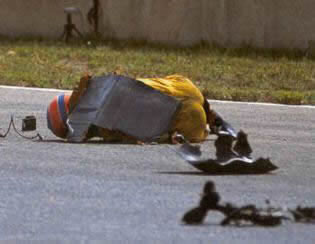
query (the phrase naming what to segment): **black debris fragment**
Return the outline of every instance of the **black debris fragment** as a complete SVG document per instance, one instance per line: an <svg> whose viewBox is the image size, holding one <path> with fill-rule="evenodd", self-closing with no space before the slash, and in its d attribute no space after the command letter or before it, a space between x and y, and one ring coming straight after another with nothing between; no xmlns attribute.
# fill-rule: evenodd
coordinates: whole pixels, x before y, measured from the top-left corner
<svg viewBox="0 0 315 244"><path fill-rule="evenodd" d="M235 210L227 214L225 216L221 223L222 226L234 224L240 226L243 224L249 223L254 225L263 226L276 226L281 224L283 219L288 219L282 214L284 213L280 210L282 209L268 208L258 208L254 205L250 204L245 206L239 207L235 207L234 206Z"/></svg>
<svg viewBox="0 0 315 244"><path fill-rule="evenodd" d="M303 207L299 206L295 209L291 210L289 210L292 214L296 222L311 223L315 223L315 207Z"/></svg>
<svg viewBox="0 0 315 244"><path fill-rule="evenodd" d="M298 206L295 210L288 210L281 208L271 206L267 199L268 206L264 208L259 208L252 204L239 207L231 203L220 203L220 195L215 189L215 185L212 181L208 181L205 185L201 199L198 207L192 209L185 214L182 219L182 222L186 224L202 224L209 211L217 211L223 214L225 218L219 223L223 226L232 225L240 226L249 225L268 227L274 227L282 224L282 220L289 220L297 222L310 223L315 223L315 207L302 207Z"/></svg>
<svg viewBox="0 0 315 244"><path fill-rule="evenodd" d="M237 140L234 146L233 150L241 156L250 157L250 155L253 151L248 141L247 134L241 130L237 135Z"/></svg>
<svg viewBox="0 0 315 244"><path fill-rule="evenodd" d="M241 131L237 134L237 138L234 147L233 146L235 139L234 137L228 134L219 134L214 144L216 148L216 159L209 158L204 160L202 157L202 153L199 146L192 145L188 143L183 144L178 150L178 154L190 164L194 167L206 173L221 174L264 174L278 169L278 167L271 162L269 158L265 158L261 157L255 160L251 158L252 149L248 141L246 132Z"/></svg>
<svg viewBox="0 0 315 244"><path fill-rule="evenodd" d="M185 224L194 225L202 224L204 220L207 215L208 210L200 207L195 207L197 208L194 208L185 213L185 214L182 219L182 220Z"/></svg>
<svg viewBox="0 0 315 244"><path fill-rule="evenodd" d="M215 190L215 184L211 181L210 181L205 184L200 202L198 207L192 209L186 213L183 217L182 221L187 224L195 224L193 225L201 224L203 223L205 216L206 218L207 213L210 209L214 209L217 207L219 200L220 202L220 197L218 193Z"/></svg>
<svg viewBox="0 0 315 244"><path fill-rule="evenodd" d="M232 158L234 158L238 157L238 154L232 150L232 146L233 144L234 138L228 135L219 135L217 139L214 144L216 149L216 153L217 161L220 162L225 162Z"/></svg>

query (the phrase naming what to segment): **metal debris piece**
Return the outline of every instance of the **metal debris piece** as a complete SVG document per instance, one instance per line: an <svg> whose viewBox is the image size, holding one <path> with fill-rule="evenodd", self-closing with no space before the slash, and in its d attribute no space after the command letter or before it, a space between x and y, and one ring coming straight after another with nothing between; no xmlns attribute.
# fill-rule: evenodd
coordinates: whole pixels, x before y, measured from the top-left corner
<svg viewBox="0 0 315 244"><path fill-rule="evenodd" d="M238 137L237 136L237 134L234 129L228 122L224 120L220 114L215 111L213 111L215 115L215 118L214 125L210 126L210 129L211 133L219 135L228 135L233 137L234 138Z"/></svg>
<svg viewBox="0 0 315 244"><path fill-rule="evenodd" d="M247 134L241 130L237 135L236 143L233 148L234 139L232 136L223 134L224 135L219 134L214 144L216 148L216 159L210 159L212 158L204 159L202 158L202 154L199 146L195 146L188 143L183 144L178 150L178 154L189 163L196 168L200 170L208 173L223 174L258 174L267 173L274 170L279 169L271 162L269 158L263 158L261 157L255 160L251 158L250 154L253 152L247 138Z"/></svg>

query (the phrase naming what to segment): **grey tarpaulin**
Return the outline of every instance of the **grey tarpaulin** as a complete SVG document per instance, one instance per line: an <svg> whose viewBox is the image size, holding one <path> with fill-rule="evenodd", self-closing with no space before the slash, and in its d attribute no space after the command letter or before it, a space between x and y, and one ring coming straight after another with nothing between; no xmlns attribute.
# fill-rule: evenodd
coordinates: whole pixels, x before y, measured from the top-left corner
<svg viewBox="0 0 315 244"><path fill-rule="evenodd" d="M67 123L69 128L68 141L79 142L83 141L90 126L93 125L112 130L117 130L142 141L152 141L157 137L165 133L169 130L173 118L180 105L179 101L172 97L162 93L134 79L118 75L109 75L92 78L86 91L80 98L79 102L69 116Z"/></svg>

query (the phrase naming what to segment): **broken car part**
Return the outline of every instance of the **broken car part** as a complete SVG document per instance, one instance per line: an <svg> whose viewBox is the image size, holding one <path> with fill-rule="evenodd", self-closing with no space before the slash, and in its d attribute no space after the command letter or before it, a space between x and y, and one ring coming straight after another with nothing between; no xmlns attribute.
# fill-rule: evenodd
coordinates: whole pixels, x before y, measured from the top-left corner
<svg viewBox="0 0 315 244"><path fill-rule="evenodd" d="M199 146L195 146L188 143L187 142L181 146L177 152L184 159L191 165L196 168L204 172L210 173L221 174L260 174L269 172L278 169L268 158L259 158L255 160L251 158L250 154L253 152L247 139L247 134L241 131L237 135L236 141L234 144L234 137L228 134L219 134L214 144L216 148L216 159L210 159L212 158L204 159L202 158L202 154Z"/></svg>
<svg viewBox="0 0 315 244"><path fill-rule="evenodd" d="M228 135L234 138L238 137L237 136L237 133L236 133L234 128L226 121L222 118L222 117L218 112L214 112L215 114L215 118L214 125L210 126L210 129L211 133L219 135Z"/></svg>

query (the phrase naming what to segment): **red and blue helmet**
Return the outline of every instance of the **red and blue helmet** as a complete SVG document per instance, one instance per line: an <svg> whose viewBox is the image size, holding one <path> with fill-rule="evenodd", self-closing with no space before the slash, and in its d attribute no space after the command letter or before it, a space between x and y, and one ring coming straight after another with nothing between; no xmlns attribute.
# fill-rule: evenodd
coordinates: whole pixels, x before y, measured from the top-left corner
<svg viewBox="0 0 315 244"><path fill-rule="evenodd" d="M68 117L69 111L69 105L70 95L68 95L62 94L55 97L54 98L49 105L47 109L47 123L48 127L52 132L55 136L62 138L66 138L68 130L66 123Z"/></svg>

